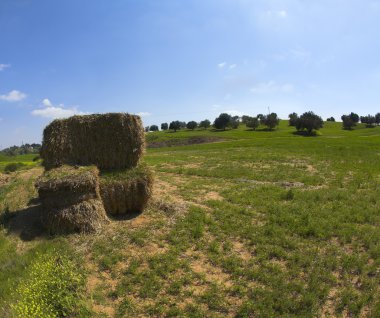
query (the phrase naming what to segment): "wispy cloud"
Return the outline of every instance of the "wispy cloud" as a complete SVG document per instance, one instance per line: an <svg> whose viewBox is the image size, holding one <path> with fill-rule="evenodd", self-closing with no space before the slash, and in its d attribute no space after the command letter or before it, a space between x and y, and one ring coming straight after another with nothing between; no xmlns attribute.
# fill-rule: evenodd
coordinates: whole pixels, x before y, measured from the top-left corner
<svg viewBox="0 0 380 318"><path fill-rule="evenodd" d="M88 113L86 113L78 110L77 107L71 107L67 108L62 104L55 106L51 103L49 99L45 98L42 102L42 108L35 109L30 113L34 116L53 119L64 118L69 117L75 115L83 115Z"/></svg>
<svg viewBox="0 0 380 318"><path fill-rule="evenodd" d="M221 69L225 67L227 63L226 62L222 62L218 64L217 63L217 67Z"/></svg>
<svg viewBox="0 0 380 318"><path fill-rule="evenodd" d="M269 10L266 12L267 16L272 17L281 18L283 19L288 17L288 12L285 10Z"/></svg>
<svg viewBox="0 0 380 318"><path fill-rule="evenodd" d="M49 107L53 106L49 99L45 98L46 99L43 99L42 103L44 106Z"/></svg>
<svg viewBox="0 0 380 318"><path fill-rule="evenodd" d="M26 94L21 92L17 90L13 90L6 94L0 95L0 100L8 101L9 102L13 102L20 101L26 98L27 95Z"/></svg>
<svg viewBox="0 0 380 318"><path fill-rule="evenodd" d="M235 64L231 64L229 67L229 69L233 69L237 67L237 65Z"/></svg>
<svg viewBox="0 0 380 318"><path fill-rule="evenodd" d="M147 112L140 112L135 115L137 115L141 117L147 117L153 115L151 113Z"/></svg>
<svg viewBox="0 0 380 318"><path fill-rule="evenodd" d="M263 82L258 84L250 89L251 92L255 94L259 94L278 93L290 93L294 91L294 85L289 83L282 84L278 84L274 81L270 81L268 82Z"/></svg>
<svg viewBox="0 0 380 318"><path fill-rule="evenodd" d="M11 65L9 64L0 64L0 71L2 71L7 68L11 67Z"/></svg>

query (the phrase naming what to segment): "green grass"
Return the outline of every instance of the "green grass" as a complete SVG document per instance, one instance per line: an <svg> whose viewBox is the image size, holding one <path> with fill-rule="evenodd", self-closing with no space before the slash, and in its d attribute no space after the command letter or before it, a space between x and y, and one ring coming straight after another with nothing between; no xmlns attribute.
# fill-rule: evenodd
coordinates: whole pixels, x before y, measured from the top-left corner
<svg viewBox="0 0 380 318"><path fill-rule="evenodd" d="M206 130L149 133L147 139L158 141L216 135L224 140L216 143L149 149L143 161L156 172L156 201L143 214L129 220L112 221L105 231L95 236L69 236L51 240L40 238L30 242L21 242L16 235L5 235L6 229L2 232L0 243L0 267L5 269L0 277L0 298L7 304L17 301L10 291L18 284L28 282L27 271L22 271L23 266L30 267L36 250L49 255L50 248L62 245L62 251L80 260L92 285L83 296L90 302L97 317L128 317L141 316L176 317L305 317L331 316L380 317L380 198L380 126L369 130L360 125L352 131L341 130L341 123L326 123L319 137L306 137L294 134L294 129L282 121L279 129L272 132L262 130L250 131L243 128L218 132ZM17 179L0 189L0 200L10 200L23 187L33 195L31 188ZM19 207L10 204L10 214ZM80 266L72 272L83 273Z"/></svg>
<svg viewBox="0 0 380 318"><path fill-rule="evenodd" d="M34 154L29 154L21 155L11 156L0 154L0 173L4 171L4 169L8 164L13 163L19 163L23 165L24 166L20 169L28 169L37 166L39 163L39 161L33 161L33 159L38 155Z"/></svg>

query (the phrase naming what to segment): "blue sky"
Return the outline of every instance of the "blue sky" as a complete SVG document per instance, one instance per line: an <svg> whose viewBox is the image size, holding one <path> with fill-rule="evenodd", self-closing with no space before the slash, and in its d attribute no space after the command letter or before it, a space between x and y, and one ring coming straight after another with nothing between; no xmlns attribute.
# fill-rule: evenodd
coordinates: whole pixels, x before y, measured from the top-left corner
<svg viewBox="0 0 380 318"><path fill-rule="evenodd" d="M75 114L125 111L142 115L145 125L156 124L173 120L212 120L221 112L253 115L267 112L269 108L284 118L292 111L299 113L311 110L326 118L353 111L363 114L380 112L380 0L188 0L184 1L164 0L0 0L0 148L23 142L41 142L42 128L54 118Z"/></svg>

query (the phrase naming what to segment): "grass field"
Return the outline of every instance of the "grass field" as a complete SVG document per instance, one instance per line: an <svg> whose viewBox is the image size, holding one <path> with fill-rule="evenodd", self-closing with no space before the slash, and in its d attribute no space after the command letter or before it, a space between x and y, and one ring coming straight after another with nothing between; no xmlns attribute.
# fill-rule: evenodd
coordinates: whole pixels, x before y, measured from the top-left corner
<svg viewBox="0 0 380 318"><path fill-rule="evenodd" d="M0 205L3 228L0 234L0 317L10 317L31 299L24 291L41 276L45 277L45 285L36 287L36 299L46 305L54 296L43 294L63 286L62 296L67 301L52 309L56 314L64 312L71 317L337 317L380 317L380 127L370 129L360 125L353 131L341 130L341 123L326 123L319 137L306 137L294 134L294 130L283 121L277 131L249 131L244 128L217 132L206 130L148 133L149 142L168 142L172 147L148 149L144 160L155 172L156 177L154 198L149 208L141 215L132 215L124 220L114 220L98 235L72 235L60 237L48 237L29 228L31 224L22 221L35 207L34 181L43 169L37 167L12 174L0 186ZM49 281L38 268L49 268L48 259L57 261L60 266L52 275L59 277L59 281ZM188 139L211 138L217 142L179 146ZM28 231L35 235L24 235Z"/></svg>

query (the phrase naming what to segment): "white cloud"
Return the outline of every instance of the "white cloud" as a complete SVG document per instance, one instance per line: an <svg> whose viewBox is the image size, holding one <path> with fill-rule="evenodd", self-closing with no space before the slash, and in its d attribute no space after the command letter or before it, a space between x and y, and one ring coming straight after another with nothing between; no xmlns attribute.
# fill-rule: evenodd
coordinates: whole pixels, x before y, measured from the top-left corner
<svg viewBox="0 0 380 318"><path fill-rule="evenodd" d="M8 101L11 102L20 101L26 98L27 95L17 90L13 90L8 93L9 94L0 95L0 100Z"/></svg>
<svg viewBox="0 0 380 318"><path fill-rule="evenodd" d="M282 18L282 19L287 18L288 14L286 10L276 10L274 11L270 10L266 12L267 16L271 17Z"/></svg>
<svg viewBox="0 0 380 318"><path fill-rule="evenodd" d="M226 62L222 62L217 65L219 69L220 67L221 69L225 67L227 63Z"/></svg>
<svg viewBox="0 0 380 318"><path fill-rule="evenodd" d="M44 106L49 107L53 106L49 99L45 98L46 99L43 99L42 103Z"/></svg>
<svg viewBox="0 0 380 318"><path fill-rule="evenodd" d="M213 106L212 104L212 109L216 110L222 107L220 106L222 105L215 104Z"/></svg>
<svg viewBox="0 0 380 318"><path fill-rule="evenodd" d="M287 11L283 10L278 11L276 12L278 17L285 18L288 16Z"/></svg>
<svg viewBox="0 0 380 318"><path fill-rule="evenodd" d="M294 85L289 83L283 84L278 84L274 81L268 81L270 82L265 82L257 84L257 85L250 89L251 92L255 94L260 94L279 93L290 93L294 91Z"/></svg>
<svg viewBox="0 0 380 318"><path fill-rule="evenodd" d="M87 114L87 113L80 111L75 107L68 108L61 104L57 106L55 106L51 103L49 99L45 98L42 102L44 108L39 108L32 111L31 114L34 116L38 116L40 117L53 119L71 117L69 116L78 115L83 115Z"/></svg>
<svg viewBox="0 0 380 318"><path fill-rule="evenodd" d="M151 113L147 112L140 112L135 115L137 115L141 117L147 117L153 115Z"/></svg>
<svg viewBox="0 0 380 318"><path fill-rule="evenodd" d="M235 64L231 64L229 67L229 69L233 69L236 68L237 65Z"/></svg>
<svg viewBox="0 0 380 318"><path fill-rule="evenodd" d="M7 68L11 67L11 65L9 64L0 64L0 71L2 71Z"/></svg>

